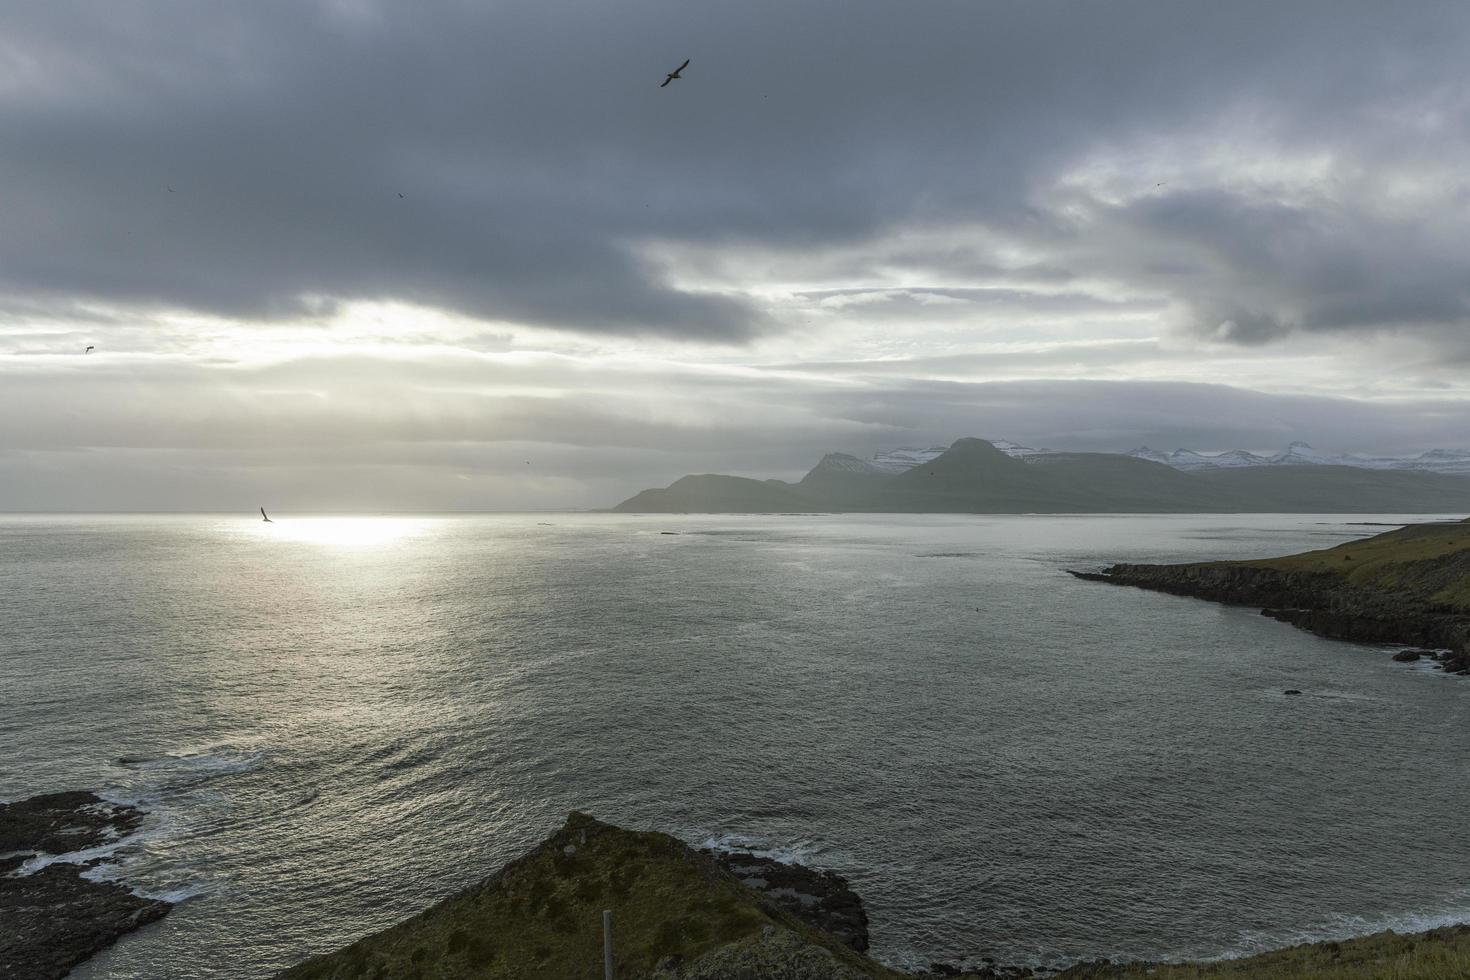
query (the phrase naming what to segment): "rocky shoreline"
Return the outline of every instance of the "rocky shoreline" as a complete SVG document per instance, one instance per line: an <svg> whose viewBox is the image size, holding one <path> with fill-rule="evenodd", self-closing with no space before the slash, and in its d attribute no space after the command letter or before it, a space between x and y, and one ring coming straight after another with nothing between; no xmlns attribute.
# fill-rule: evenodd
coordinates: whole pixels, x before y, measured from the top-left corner
<svg viewBox="0 0 1470 980"><path fill-rule="evenodd" d="M50 863L31 873L25 873L26 863L38 857L68 855L114 844L138 830L145 815L135 807L109 802L89 792L60 792L0 805L0 976L9 980L54 980L131 931L165 916L172 907L168 902L138 897L119 884L85 878L81 873L101 863L103 859Z"/></svg>
<svg viewBox="0 0 1470 980"><path fill-rule="evenodd" d="M1171 565L1116 564L1099 572L1069 571L1078 578L1237 605L1260 607L1262 614L1328 638L1414 647L1418 657L1400 656L1402 660L1433 658L1446 673L1470 673L1470 609L1458 599L1470 584L1470 534L1464 523L1445 525L1415 525L1322 551L1269 560L1200 563Z"/></svg>

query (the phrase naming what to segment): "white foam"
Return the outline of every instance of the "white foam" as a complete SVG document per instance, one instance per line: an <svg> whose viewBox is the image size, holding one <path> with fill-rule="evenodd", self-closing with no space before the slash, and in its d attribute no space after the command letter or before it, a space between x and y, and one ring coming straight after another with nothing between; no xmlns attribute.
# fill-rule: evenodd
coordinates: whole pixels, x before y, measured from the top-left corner
<svg viewBox="0 0 1470 980"><path fill-rule="evenodd" d="M113 857L132 837L127 837L90 848L59 854L37 854L25 861L16 872L19 876L28 876L54 864L84 864L96 860L103 860Z"/></svg>
<svg viewBox="0 0 1470 980"><path fill-rule="evenodd" d="M808 866L814 857L825 852L825 848L809 840L803 840L787 843L776 843L767 838L730 832L705 836L699 845L700 849L707 849L725 853L743 852L789 864Z"/></svg>
<svg viewBox="0 0 1470 980"><path fill-rule="evenodd" d="M158 774L170 777L165 785L191 785L217 778L253 771L264 765L265 753L259 750L240 750L226 745L209 750L168 753L157 757L119 759L117 765L137 773Z"/></svg>

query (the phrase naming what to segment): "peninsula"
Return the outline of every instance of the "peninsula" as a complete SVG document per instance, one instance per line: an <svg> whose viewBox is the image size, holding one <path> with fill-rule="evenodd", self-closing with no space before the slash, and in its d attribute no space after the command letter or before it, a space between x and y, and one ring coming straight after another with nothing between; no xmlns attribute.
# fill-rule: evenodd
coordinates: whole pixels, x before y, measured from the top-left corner
<svg viewBox="0 0 1470 980"><path fill-rule="evenodd" d="M1327 549L1272 559L1209 562L1173 565L1117 564L1098 572L1071 572L1080 578L1241 605L1260 606L1264 614L1331 638L1422 647L1395 655L1400 659L1435 658L1446 672L1470 673L1470 520L1412 525Z"/></svg>

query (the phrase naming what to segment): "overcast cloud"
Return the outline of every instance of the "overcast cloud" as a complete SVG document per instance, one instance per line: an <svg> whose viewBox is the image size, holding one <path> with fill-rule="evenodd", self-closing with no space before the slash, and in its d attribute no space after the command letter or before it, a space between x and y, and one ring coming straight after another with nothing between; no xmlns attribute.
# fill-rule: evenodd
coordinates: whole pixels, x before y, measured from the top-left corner
<svg viewBox="0 0 1470 980"><path fill-rule="evenodd" d="M1463 3L948 0L559 3L338 0L0 2L0 509L73 508L496 508L603 505L691 470L793 476L829 448L857 452L979 435L1078 449L1270 449L1301 437L1328 451L1409 452L1470 442L1470 174L1470 6ZM659 90L663 73L689 57L685 78Z"/></svg>

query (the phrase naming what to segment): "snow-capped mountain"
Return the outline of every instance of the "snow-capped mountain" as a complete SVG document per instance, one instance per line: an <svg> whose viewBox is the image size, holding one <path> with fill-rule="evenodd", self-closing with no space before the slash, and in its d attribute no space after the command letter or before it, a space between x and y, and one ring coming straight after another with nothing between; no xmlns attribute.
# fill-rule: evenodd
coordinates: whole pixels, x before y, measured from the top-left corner
<svg viewBox="0 0 1470 980"><path fill-rule="evenodd" d="M1185 449L1178 449L1171 453L1164 453L1145 446L1128 452L1129 456L1161 463L1182 470L1268 465L1272 460L1243 450L1234 450L1212 455L1199 453Z"/></svg>
<svg viewBox="0 0 1470 980"><path fill-rule="evenodd" d="M1167 453L1144 446L1129 451L1126 455L1187 471L1206 469L1270 466L1330 465L1374 469L1413 470L1454 475L1470 475L1470 450L1434 449L1415 456L1369 456L1357 454L1331 455L1320 452L1304 441L1294 441L1279 453L1268 456L1237 449L1216 453L1203 453L1183 448ZM860 472L900 473L932 460L946 451L948 447L938 446L926 448L906 447L875 453L869 461L837 453L822 462L825 467ZM1051 449L1030 447L1002 439L993 439L991 445L1012 457L1028 461L1059 452Z"/></svg>
<svg viewBox="0 0 1470 980"><path fill-rule="evenodd" d="M1161 463L1182 470L1252 466L1271 466L1330 465L1374 469L1414 470L1459 475L1470 475L1470 451L1434 449L1413 457L1365 456L1356 454L1330 455L1319 452L1305 442L1298 441L1292 443L1283 451L1267 458L1241 449L1215 454L1205 454L1182 448L1168 454L1145 447L1132 450L1126 455Z"/></svg>
<svg viewBox="0 0 1470 980"><path fill-rule="evenodd" d="M927 463L947 451L947 446L924 448L906 447L875 453L871 460L872 464L882 470L891 473L901 473L923 463Z"/></svg>
<svg viewBox="0 0 1470 980"><path fill-rule="evenodd" d="M1318 452L1306 442L1294 441L1284 451L1270 458L1269 463L1273 465L1355 465L1349 461L1355 457L1334 457Z"/></svg>
<svg viewBox="0 0 1470 980"><path fill-rule="evenodd" d="M886 472L893 473L903 472L930 461L947 451L949 447L939 446L925 449L906 447L875 453L871 460L871 464ZM1033 448L1002 439L988 440L996 448L1014 458L1025 459L1037 456L1053 454L1054 450Z"/></svg>
<svg viewBox="0 0 1470 980"><path fill-rule="evenodd" d="M994 447L1014 458L1025 459L1029 457L1054 454L1054 450L1044 448L1038 449L1022 445L1002 439L989 440Z"/></svg>

